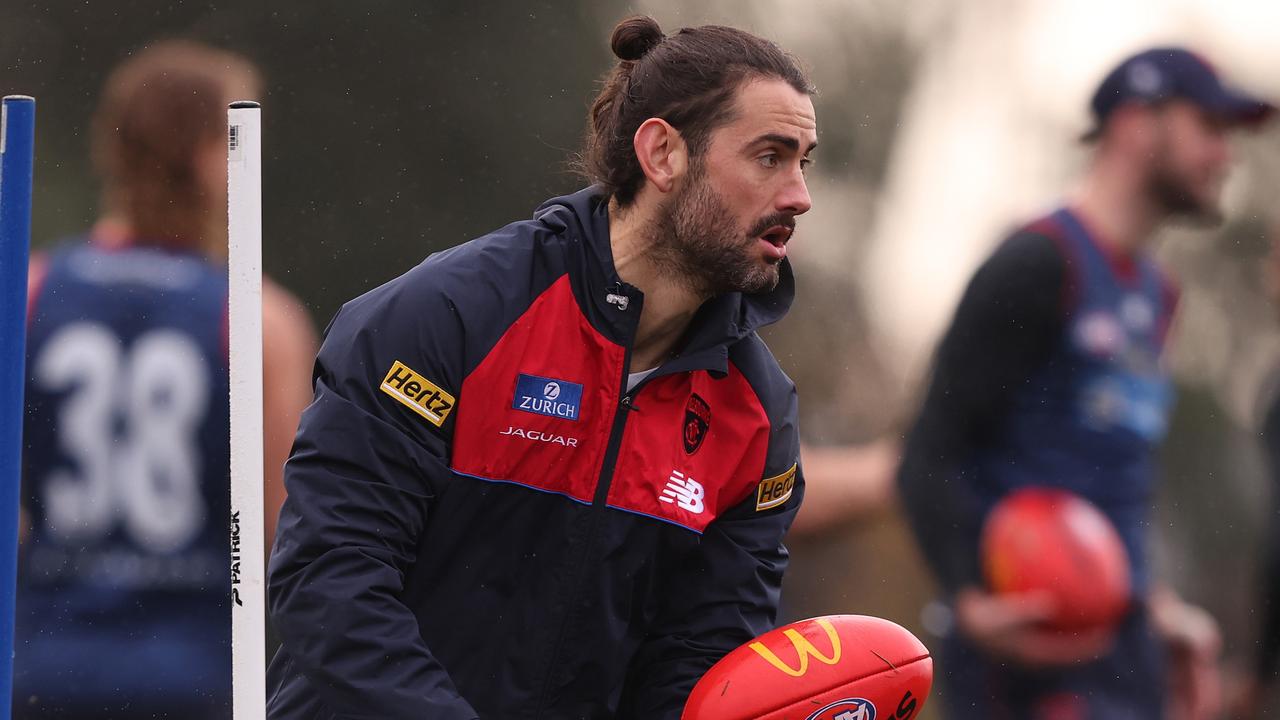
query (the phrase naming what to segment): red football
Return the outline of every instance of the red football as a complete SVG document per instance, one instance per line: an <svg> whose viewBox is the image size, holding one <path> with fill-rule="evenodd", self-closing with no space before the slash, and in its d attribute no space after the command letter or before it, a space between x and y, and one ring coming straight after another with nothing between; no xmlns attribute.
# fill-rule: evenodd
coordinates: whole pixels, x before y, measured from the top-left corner
<svg viewBox="0 0 1280 720"><path fill-rule="evenodd" d="M990 513L983 528L981 549L984 571L991 589L998 593L1014 593L1047 589L1057 600L1058 612L1051 625L1060 630L1075 630L1108 626L1116 623L1127 610L1130 600L1129 559L1122 540L1109 519L1087 500L1062 489L1032 487L1015 491L1000 501Z"/></svg>
<svg viewBox="0 0 1280 720"><path fill-rule="evenodd" d="M909 631L887 620L868 616L836 615L803 620L774 630L732 651L711 668L696 685L685 706L681 720L906 720L918 716L932 684L933 664L928 649Z"/></svg>

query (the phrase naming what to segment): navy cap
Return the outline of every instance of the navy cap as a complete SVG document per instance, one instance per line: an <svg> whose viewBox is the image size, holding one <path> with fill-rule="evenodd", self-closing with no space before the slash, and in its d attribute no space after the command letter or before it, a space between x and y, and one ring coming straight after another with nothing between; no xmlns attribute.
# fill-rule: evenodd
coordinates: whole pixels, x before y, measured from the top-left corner
<svg viewBox="0 0 1280 720"><path fill-rule="evenodd" d="M1090 140L1098 136L1105 121L1116 109L1128 103L1151 104L1175 98L1188 100L1209 113L1233 125L1248 125L1260 123L1276 110L1271 104L1224 86L1213 67L1200 56L1182 48L1166 47L1147 50L1125 60L1107 75L1094 94L1090 103L1096 127L1084 137Z"/></svg>

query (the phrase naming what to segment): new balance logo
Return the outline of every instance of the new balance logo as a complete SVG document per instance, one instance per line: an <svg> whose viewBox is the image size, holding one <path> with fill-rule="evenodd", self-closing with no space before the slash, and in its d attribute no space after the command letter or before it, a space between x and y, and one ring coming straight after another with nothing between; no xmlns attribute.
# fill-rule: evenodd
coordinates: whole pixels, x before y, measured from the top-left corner
<svg viewBox="0 0 1280 720"><path fill-rule="evenodd" d="M658 498L663 503L675 503L678 507L694 514L701 514L705 508L704 498L705 494L704 487L694 479L686 477L683 473L673 470L666 486Z"/></svg>

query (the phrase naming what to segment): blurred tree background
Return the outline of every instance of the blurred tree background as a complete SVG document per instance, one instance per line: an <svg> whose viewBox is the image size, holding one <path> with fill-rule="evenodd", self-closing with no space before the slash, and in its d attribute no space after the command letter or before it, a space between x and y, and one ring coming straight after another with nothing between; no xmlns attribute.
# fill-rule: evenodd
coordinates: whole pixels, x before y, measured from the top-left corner
<svg viewBox="0 0 1280 720"><path fill-rule="evenodd" d="M262 67L267 86L264 98L264 263L267 270L301 295L319 322L325 323L342 302L403 272L429 254L528 214L546 197L581 185L567 170L567 155L577 147L594 81L608 66L609 47L595 15L605 4L470 2L386 3L133 2L116 3L5 3L3 34L0 38L0 87L39 98L34 234L37 247L83 231L94 217L98 190L88 162L88 118L106 74L118 60L155 39L180 36L198 39L244 53Z"/></svg>
<svg viewBox="0 0 1280 720"><path fill-rule="evenodd" d="M810 64L817 84L820 148L810 178L815 210L801 220L792 253L800 281L795 310L767 339L800 388L805 439L820 446L898 437L911 415L934 342L967 276L1007 227L1057 201L1081 165L1084 152L1071 141L1085 124L1085 99L1108 65L1143 44L1171 40L1199 47L1252 88L1280 98L1280 50L1267 33L1280 25L1280 3L1244 0L977 0L960 4L918 0L661 0L274 2L248 1L69 3L5 0L0 16L0 92L33 94L38 99L34 239L39 248L84 231L96 216L98 187L89 165L87 129L102 81L113 64L151 41L175 36L198 39L248 55L264 72L264 262L266 270L301 297L321 327L345 301L403 272L427 255L528 215L545 198L583 185L569 169L599 77L610 68L609 29L633 11L654 14L666 30L708 22L737 25L775 39ZM1220 230L1167 233L1160 250L1184 283L1184 304L1171 360L1184 393L1165 453L1166 479L1159 520L1163 564L1177 587L1222 619L1232 663L1248 657L1257 631L1251 580L1270 487L1255 444L1258 418L1280 342L1259 270L1275 223L1280 143L1275 129L1239 145L1241 170L1228 189L1229 222ZM826 532L792 539L793 565L785 599L790 618L840 611L883 615L927 635L919 613L933 592L892 507L868 509Z"/></svg>

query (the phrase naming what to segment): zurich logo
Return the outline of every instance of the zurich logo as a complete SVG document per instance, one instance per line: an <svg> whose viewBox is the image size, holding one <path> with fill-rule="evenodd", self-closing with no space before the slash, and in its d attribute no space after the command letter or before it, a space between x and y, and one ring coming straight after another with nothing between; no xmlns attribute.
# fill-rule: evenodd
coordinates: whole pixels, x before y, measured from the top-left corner
<svg viewBox="0 0 1280 720"><path fill-rule="evenodd" d="M876 709L873 703L868 700L860 698L854 698L840 700L823 707L809 716L805 720L876 720Z"/></svg>
<svg viewBox="0 0 1280 720"><path fill-rule="evenodd" d="M573 421L578 420L583 392L583 385L562 380L530 375L522 373L518 375L512 408L520 411Z"/></svg>

